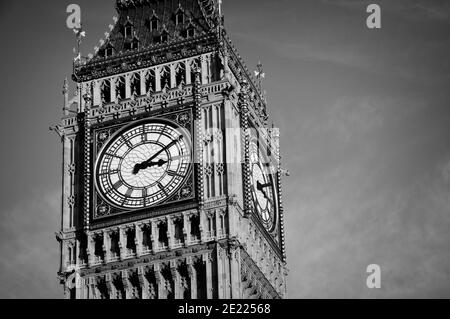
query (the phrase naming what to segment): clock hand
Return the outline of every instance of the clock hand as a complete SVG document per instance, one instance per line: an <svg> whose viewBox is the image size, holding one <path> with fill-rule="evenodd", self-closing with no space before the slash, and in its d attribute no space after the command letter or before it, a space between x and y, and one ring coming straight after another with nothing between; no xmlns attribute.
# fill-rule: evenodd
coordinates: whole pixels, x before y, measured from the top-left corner
<svg viewBox="0 0 450 319"><path fill-rule="evenodd" d="M257 182L257 190L261 192L269 203L273 206L274 206L273 201L272 201L264 190L264 188L271 186L271 184L270 183L262 185L258 180Z"/></svg>
<svg viewBox="0 0 450 319"><path fill-rule="evenodd" d="M266 188L272 186L272 184L271 183L263 184L261 184L258 180L257 183L257 190L261 191L262 193L265 187Z"/></svg>
<svg viewBox="0 0 450 319"><path fill-rule="evenodd" d="M162 153L164 152L183 139L184 137L181 135L180 137L174 140L155 154L149 159L141 163L136 164L133 170L133 174L136 175L138 174L140 170L147 169L147 168L155 166L153 162L152 161L156 158ZM156 164L160 167L166 163L158 164L162 161L161 160Z"/></svg>

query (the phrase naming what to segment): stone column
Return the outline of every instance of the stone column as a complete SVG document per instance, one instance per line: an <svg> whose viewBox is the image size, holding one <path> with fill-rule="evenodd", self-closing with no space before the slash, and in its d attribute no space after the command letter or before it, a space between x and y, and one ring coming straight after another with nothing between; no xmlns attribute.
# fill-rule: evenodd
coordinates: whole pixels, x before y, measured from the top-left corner
<svg viewBox="0 0 450 319"><path fill-rule="evenodd" d="M95 255L95 250L93 237L92 233L88 233L87 236L87 249L88 261L88 265L89 265L93 264Z"/></svg>
<svg viewBox="0 0 450 319"><path fill-rule="evenodd" d="M131 284L129 280L129 277L128 270L122 270L121 273L122 282L125 292L125 299L131 299Z"/></svg>
<svg viewBox="0 0 450 319"><path fill-rule="evenodd" d="M241 292L241 284L240 275L241 271L240 266L240 255L239 246L237 241L231 241L229 244L230 259L231 293L231 299L242 299Z"/></svg>
<svg viewBox="0 0 450 319"><path fill-rule="evenodd" d="M161 67L156 67L155 70L155 90L156 92L160 92L161 90Z"/></svg>
<svg viewBox="0 0 450 319"><path fill-rule="evenodd" d="M191 220L190 222L191 213L188 212L183 214L183 225L184 245L185 247L189 246L191 240L190 236L191 230Z"/></svg>
<svg viewBox="0 0 450 319"><path fill-rule="evenodd" d="M156 283L158 287L158 298L161 299L166 299L167 297L166 289L165 284L165 280L162 275L161 270L161 264L158 263L154 265L154 270L156 281Z"/></svg>
<svg viewBox="0 0 450 319"><path fill-rule="evenodd" d="M102 104L101 101L101 92L100 81L94 81L93 84L93 104L94 106L98 106Z"/></svg>
<svg viewBox="0 0 450 319"><path fill-rule="evenodd" d="M125 98L127 99L131 97L131 83L130 78L131 80L131 76L132 75L129 74L125 75Z"/></svg>
<svg viewBox="0 0 450 319"><path fill-rule="evenodd" d="M174 299L182 299L180 286L181 284L180 276L177 267L178 269L178 264L176 260L171 260L170 263L170 268L172 279L174 283Z"/></svg>
<svg viewBox="0 0 450 319"><path fill-rule="evenodd" d="M110 299L115 299L116 297L116 295L113 283L112 282L112 277L110 273L107 273L105 276L105 281L108 292Z"/></svg>
<svg viewBox="0 0 450 319"><path fill-rule="evenodd" d="M203 85L208 83L208 63L207 58L204 54L202 57L201 55L201 82Z"/></svg>
<svg viewBox="0 0 450 319"><path fill-rule="evenodd" d="M158 249L159 234L158 233L158 222L154 221L152 222L151 223L151 227L152 231L151 236L151 245L152 253L156 253Z"/></svg>
<svg viewBox="0 0 450 319"><path fill-rule="evenodd" d="M145 276L145 268L141 266L142 267L138 267L138 276L139 282L142 292L142 299L150 299L148 294L149 292L149 284Z"/></svg>
<svg viewBox="0 0 450 319"><path fill-rule="evenodd" d="M175 243L174 232L174 227L173 218L170 216L168 216L166 220L167 220L167 230L168 244L169 250L172 250Z"/></svg>
<svg viewBox="0 0 450 319"><path fill-rule="evenodd" d="M136 252L136 256L139 257L141 256L143 249L143 232L142 228L143 224L135 224L135 238Z"/></svg>
<svg viewBox="0 0 450 319"><path fill-rule="evenodd" d="M185 68L186 74L185 72L186 84L188 85L192 83L191 74L191 64L192 60L186 60L185 63Z"/></svg>
<svg viewBox="0 0 450 319"><path fill-rule="evenodd" d="M120 258L122 260L124 260L126 256L126 249L127 251L126 244L126 239L127 241L126 235L126 231L125 227L120 227L119 232L119 240Z"/></svg>
<svg viewBox="0 0 450 319"><path fill-rule="evenodd" d="M116 98L116 84L117 78L111 78L110 80L111 86L110 84L111 90L110 88L111 97L111 101L114 102L115 102Z"/></svg>
<svg viewBox="0 0 450 319"><path fill-rule="evenodd" d="M187 266L190 282L191 295L191 299L197 299L197 275L192 257L187 257Z"/></svg>
<svg viewBox="0 0 450 319"><path fill-rule="evenodd" d="M175 88L176 86L176 70L175 68L176 64L174 63L173 62L170 66L171 79L170 88Z"/></svg>
<svg viewBox="0 0 450 319"><path fill-rule="evenodd" d="M208 228L207 225L207 219L205 211L202 208L199 212L199 220L200 226L199 224L200 231L200 235L201 243L205 243L206 241L206 233Z"/></svg>
<svg viewBox="0 0 450 319"><path fill-rule="evenodd" d="M206 294L208 300L213 298L213 289L212 266L212 258L211 253L207 253L203 255L203 262L205 263L206 273L206 284L207 290Z"/></svg>
<svg viewBox="0 0 450 319"><path fill-rule="evenodd" d="M110 233L108 230L104 230L103 233L103 244L105 256L105 262L109 262L111 259L111 240Z"/></svg>
<svg viewBox="0 0 450 319"><path fill-rule="evenodd" d="M146 84L145 77L146 71L141 71L140 74L140 95L145 95L147 93L146 88Z"/></svg>
<svg viewBox="0 0 450 319"><path fill-rule="evenodd" d="M99 299L98 293L97 286L96 278L94 277L90 277L89 279L88 277L89 293L89 299Z"/></svg>
<svg viewBox="0 0 450 319"><path fill-rule="evenodd" d="M220 210L216 209L214 213L215 218L216 234L215 232L216 239L219 239L219 235L221 235L221 230L222 232L221 225L221 221Z"/></svg>

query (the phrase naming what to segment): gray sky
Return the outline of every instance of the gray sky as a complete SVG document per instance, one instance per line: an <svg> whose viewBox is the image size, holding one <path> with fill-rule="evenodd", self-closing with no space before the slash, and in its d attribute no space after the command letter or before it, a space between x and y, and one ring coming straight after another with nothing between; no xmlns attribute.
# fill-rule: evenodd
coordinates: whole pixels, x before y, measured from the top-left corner
<svg viewBox="0 0 450 319"><path fill-rule="evenodd" d="M281 128L284 165L292 174L285 181L284 193L289 270L289 293L291 298L355 298L450 297L450 94L448 88L450 77L450 3L445 0L264 0L225 0L226 28L250 68L262 60L267 74L264 88L268 91L269 110L277 126ZM60 298L61 292L56 277L58 262L58 247L54 234L59 228L61 147L57 137L48 132L48 125L59 122L62 101L61 88L64 77L71 74L72 49L75 44L73 33L65 27L67 1L30 1L17 0L0 2L0 34L2 42L0 71L2 75L0 119L1 162L0 255L0 298ZM113 0L84 1L79 1L88 38L83 45L83 54L91 53L115 15ZM367 3L378 3L382 9L382 29L374 31L365 27ZM382 289L369 291L365 285L367 264L378 263L382 269Z"/></svg>

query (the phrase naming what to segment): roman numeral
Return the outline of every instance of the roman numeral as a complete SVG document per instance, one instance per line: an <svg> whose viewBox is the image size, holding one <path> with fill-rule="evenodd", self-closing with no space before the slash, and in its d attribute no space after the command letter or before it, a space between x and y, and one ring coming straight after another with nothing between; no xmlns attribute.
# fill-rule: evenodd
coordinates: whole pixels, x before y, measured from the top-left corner
<svg viewBox="0 0 450 319"><path fill-rule="evenodd" d="M117 181L113 186L114 189L117 189L124 185L122 181Z"/></svg>
<svg viewBox="0 0 450 319"><path fill-rule="evenodd" d="M190 157L190 154L184 154L186 155L181 155L173 157L169 160L174 161L181 159L182 159Z"/></svg>
<svg viewBox="0 0 450 319"><path fill-rule="evenodd" d="M165 196L169 196L168 195L163 185L159 182L157 184L160 189L165 195Z"/></svg>
<svg viewBox="0 0 450 319"><path fill-rule="evenodd" d="M125 196L127 197L131 197L131 195L133 191L132 189L128 188L126 193Z"/></svg>
<svg viewBox="0 0 450 319"><path fill-rule="evenodd" d="M123 136L122 137L122 138L127 146L131 149L132 147L133 149L133 146L129 140Z"/></svg>
<svg viewBox="0 0 450 319"><path fill-rule="evenodd" d="M168 174L169 176L173 177L177 177L184 178L185 176L174 171L170 170L169 169Z"/></svg>
<svg viewBox="0 0 450 319"><path fill-rule="evenodd" d="M123 160L123 157L118 156L118 155L107 153L105 155L110 157L117 158Z"/></svg>
<svg viewBox="0 0 450 319"><path fill-rule="evenodd" d="M99 174L100 176L111 175L117 174L120 172L117 170L114 170L110 171L105 171Z"/></svg>

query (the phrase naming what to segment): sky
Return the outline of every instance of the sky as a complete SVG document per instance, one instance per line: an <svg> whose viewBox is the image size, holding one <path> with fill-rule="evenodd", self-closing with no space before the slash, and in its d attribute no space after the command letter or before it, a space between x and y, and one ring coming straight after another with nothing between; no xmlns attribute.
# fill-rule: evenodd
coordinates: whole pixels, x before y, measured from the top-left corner
<svg viewBox="0 0 450 319"><path fill-rule="evenodd" d="M291 174L284 181L284 197L289 275L288 288L290 298L450 298L450 91L450 3L446 0L224 0L226 30L251 70L261 60L267 75L264 84L273 121L281 130L283 165ZM1 168L0 247L0 298L61 298L63 294L56 277L59 260L55 233L60 229L61 183L61 146L59 138L47 128L59 122L62 112L62 85L65 77L70 77L75 40L72 32L65 27L67 1L4 1L0 1L0 37L3 43L0 53L1 94L0 121ZM116 14L112 0L78 1L87 38L82 47L84 55L91 53ZM368 3L378 3L382 10L382 29L369 31L366 26ZM366 267L377 263L381 268L381 289L368 289Z"/></svg>

